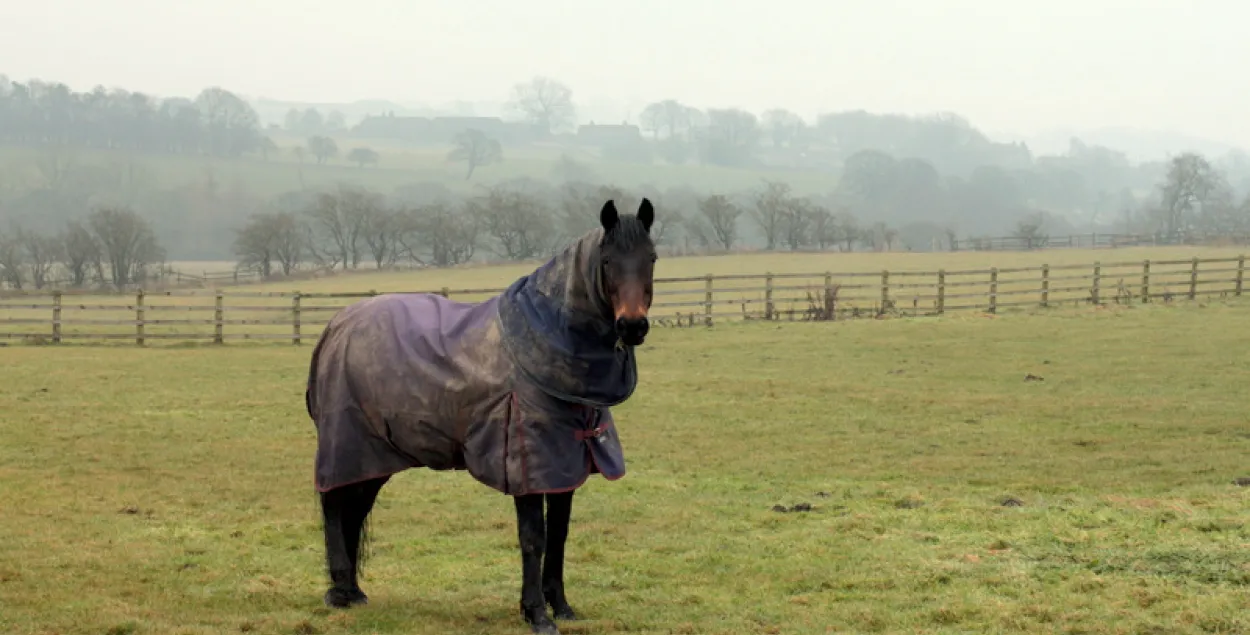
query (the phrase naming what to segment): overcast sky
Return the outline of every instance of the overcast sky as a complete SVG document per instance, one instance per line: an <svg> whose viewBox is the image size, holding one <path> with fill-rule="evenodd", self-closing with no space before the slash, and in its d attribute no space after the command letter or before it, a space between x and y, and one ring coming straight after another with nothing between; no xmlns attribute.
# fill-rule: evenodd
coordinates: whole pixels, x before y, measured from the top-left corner
<svg viewBox="0 0 1250 635"><path fill-rule="evenodd" d="M954 110L989 132L1030 134L1059 127L1129 126L1180 131L1250 146L1250 90L1244 81L1250 50L1245 28L1250 8L1216 0L912 0L631 0L351 0L0 0L0 71L19 81L33 77L63 81L80 91L99 84L190 97L206 85L219 85L246 95L321 102L379 98L401 101L504 100L511 85L541 73L568 83L579 102L620 102L622 113L637 112L636 105L669 96L700 107L789 108L810 119L824 111L848 109L918 113Z"/></svg>

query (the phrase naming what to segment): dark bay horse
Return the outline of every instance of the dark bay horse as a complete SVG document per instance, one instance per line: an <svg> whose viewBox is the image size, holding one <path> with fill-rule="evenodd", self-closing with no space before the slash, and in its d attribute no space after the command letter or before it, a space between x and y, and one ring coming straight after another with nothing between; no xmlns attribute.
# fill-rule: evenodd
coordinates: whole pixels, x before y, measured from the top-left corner
<svg viewBox="0 0 1250 635"><path fill-rule="evenodd" d="M387 294L353 304L334 314L312 353L305 404L318 432L314 479L320 497L330 587L323 598L328 606L343 608L368 602L358 583L365 524L380 490L392 475L407 469L466 470L480 483L514 498L522 568L520 612L535 633L558 634L547 605L556 619L576 619L563 588L563 564L573 493L594 473L613 481L625 474L624 458L609 407L629 399L637 384L634 350L647 336L656 251L649 232L655 217L652 204L644 198L636 215L619 215L611 199L601 208L600 225L498 295L480 303L457 303L435 294Z"/></svg>

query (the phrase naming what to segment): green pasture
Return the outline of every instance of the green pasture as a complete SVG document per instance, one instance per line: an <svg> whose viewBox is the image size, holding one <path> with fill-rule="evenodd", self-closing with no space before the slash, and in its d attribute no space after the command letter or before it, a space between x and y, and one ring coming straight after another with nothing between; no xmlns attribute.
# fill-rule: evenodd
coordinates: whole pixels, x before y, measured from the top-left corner
<svg viewBox="0 0 1250 635"><path fill-rule="evenodd" d="M280 137L278 150L264 159L258 155L234 159L172 155L139 154L90 149L0 146L0 185L22 186L43 181L46 167L62 165L67 179L72 179L75 166L102 166L125 191L151 189L206 188L210 183L222 197L237 191L251 196L266 197L289 191L351 183L389 194L399 187L427 182L441 183L458 192L471 193L479 186L522 177L551 181L558 180L553 170L565 153L590 171L596 181L634 188L649 184L663 189L685 185L700 191L736 191L758 187L765 178L789 182L799 194L827 193L836 186L837 174L786 170L752 170L692 164L673 166L658 160L650 164L615 162L600 158L596 150L579 147L546 146L505 148L502 163L480 167L469 181L465 179L466 164L447 161L450 145L413 146L379 140L338 137L339 156L320 164L307 151L301 157L294 152L301 140ZM371 147L381 155L377 166L359 167L345 159L353 147Z"/></svg>
<svg viewBox="0 0 1250 635"><path fill-rule="evenodd" d="M721 322L710 328L658 329L639 352L641 388L616 411L630 472L615 484L595 477L575 499L567 569L570 600L585 620L563 630L582 634L825 633L1242 633L1250 631L1250 489L1232 483L1250 475L1244 391L1249 374L1246 300L1208 298L1202 301L934 317L799 323ZM311 480L315 437L301 398L310 346L268 345L209 347L8 346L0 353L0 632L24 635L359 634L526 633L517 611L520 573L512 504L462 473L405 472L384 489L374 515L372 556L363 581L371 605L346 612L325 609L321 537Z"/></svg>

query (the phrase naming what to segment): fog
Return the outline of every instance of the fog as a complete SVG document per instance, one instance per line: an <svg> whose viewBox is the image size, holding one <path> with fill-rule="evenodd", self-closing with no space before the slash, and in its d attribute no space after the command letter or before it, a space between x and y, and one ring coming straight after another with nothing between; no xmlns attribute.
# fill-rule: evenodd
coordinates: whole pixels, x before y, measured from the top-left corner
<svg viewBox="0 0 1250 635"><path fill-rule="evenodd" d="M447 264L447 259L539 257L553 246L537 242L521 254L498 245L503 219L561 240L583 225L582 211L602 195L656 197L675 218L666 248L678 252L749 248L929 250L962 238L1103 231L1184 239L1250 229L1250 97L1239 80L1250 46L1231 3L888 1L830 3L718 1L420 3L374 0L345 3L118 0L109 3L1 1L6 32L0 45L0 280L59 279L46 254L63 254L69 236L86 249L124 226L149 253L125 261L134 272L105 274L104 258L79 253L73 278L126 281L165 259L223 259L270 273L273 247L259 227L286 228L283 268L359 266L365 247L319 244L313 228L333 201L356 200L384 232L400 226L405 250L375 254L376 264ZM103 209L118 227L88 227Z"/></svg>

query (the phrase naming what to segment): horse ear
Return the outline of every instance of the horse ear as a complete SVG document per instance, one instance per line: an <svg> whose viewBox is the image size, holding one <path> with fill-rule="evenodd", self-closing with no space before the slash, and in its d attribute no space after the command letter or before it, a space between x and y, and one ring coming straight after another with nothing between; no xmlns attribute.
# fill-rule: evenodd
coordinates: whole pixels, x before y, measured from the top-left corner
<svg viewBox="0 0 1250 635"><path fill-rule="evenodd" d="M605 233L611 231L617 224L619 220L619 216L612 199L609 199L604 205L600 214L600 220Z"/></svg>
<svg viewBox="0 0 1250 635"><path fill-rule="evenodd" d="M649 199L644 197L641 201L637 217L643 225L645 230L649 233L649 232L654 220L654 209L652 204Z"/></svg>

